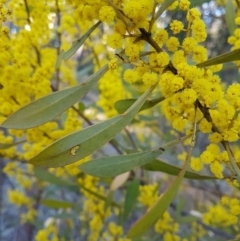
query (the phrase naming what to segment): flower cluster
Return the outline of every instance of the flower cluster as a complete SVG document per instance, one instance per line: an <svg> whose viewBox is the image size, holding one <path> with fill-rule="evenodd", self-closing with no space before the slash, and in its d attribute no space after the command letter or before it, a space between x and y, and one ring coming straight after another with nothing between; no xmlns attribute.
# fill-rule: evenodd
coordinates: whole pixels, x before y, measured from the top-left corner
<svg viewBox="0 0 240 241"><path fill-rule="evenodd" d="M236 198L231 198L227 196L223 196L220 203L210 207L208 211L204 214L203 219L204 223L213 225L215 226L224 228L227 227L237 224L240 213L240 204L238 199Z"/></svg>
<svg viewBox="0 0 240 241"><path fill-rule="evenodd" d="M0 2L0 114L0 123L23 106L48 94L78 83L78 77L87 74L81 70L85 64L94 65L94 71L108 63L109 71L100 79L98 87L100 95L97 105L101 107L106 117L116 116L115 103L150 87L155 88L153 93L160 93L166 99L161 105L162 112L174 130L186 134L193 133L193 121L197 126L197 131L208 137L209 143L197 157L191 157L190 164L191 169L198 172L207 167L217 179L223 179L227 168L234 174L233 164L240 165L240 150L227 150L228 143L236 143L240 136L240 84L236 83L224 86L217 72L223 68L221 64L208 67L199 67L201 63L208 59L207 50L202 43L206 40L207 34L205 23L201 18L201 12L196 8L191 8L189 0L174 1L167 9L172 11L178 7L186 19L186 23L173 18L168 25L169 32L153 20L163 0L115 0L111 1L89 0L52 0L48 1L20 0L1 1ZM0 148L0 155L16 162L7 161L3 171L22 188L31 191L33 183L40 192L47 184L35 178L33 168L27 161L58 139L82 128L83 123L81 119L83 115L76 104L51 122L28 130L16 130L0 131L0 143L4 148ZM84 199L82 211L79 218L82 224L88 224L89 233L83 228L80 233L87 236L87 240L131 241L125 237L123 228L110 220L120 213L117 208L107 208L105 200L96 196L106 196L107 192L100 179L81 173L77 165L90 159L88 157L65 167L49 168L49 172L66 181L73 180L78 185ZM224 197L221 204L211 207L203 219L206 224L226 227L236 224L240 214L240 205L237 200ZM69 50L72 41L92 27L99 20L103 25L91 34L77 53L77 57L62 63L56 71L54 67L61 50ZM16 206L23 207L26 212L21 214L22 223L34 221L37 217L37 211L33 204L36 200L28 197L18 190L10 190L8 193L9 201ZM165 240L182 240L178 234L179 226L167 210L154 226L154 230ZM158 198L158 184L141 185L138 201L149 209ZM35 241L60 241L57 226L54 222L36 233ZM233 50L240 49L240 16L238 10L235 22L238 27L228 41ZM236 179L232 178L229 183L239 187ZM186 159L187 153L183 152L179 159ZM79 57L82 53L86 57L83 62ZM79 75L75 77L74 70L79 70ZM199 226L195 223L192 228L196 230ZM240 61L236 61L237 66L240 67ZM199 235L204 236L202 229ZM5 24L7 20L12 24ZM98 36L102 36L101 42ZM121 62L126 65L120 66Z"/></svg>

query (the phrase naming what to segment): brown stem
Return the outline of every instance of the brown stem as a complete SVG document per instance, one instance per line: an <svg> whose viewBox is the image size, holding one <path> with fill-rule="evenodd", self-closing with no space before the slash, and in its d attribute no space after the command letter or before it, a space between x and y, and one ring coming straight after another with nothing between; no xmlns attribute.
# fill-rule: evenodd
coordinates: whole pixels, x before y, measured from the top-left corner
<svg viewBox="0 0 240 241"><path fill-rule="evenodd" d="M138 38L134 41L143 40L144 40L150 44L158 53L163 52L163 51L159 46L154 40L151 35L151 33L149 33L143 28L139 28L139 30L141 33L142 34L141 37ZM176 69L173 65L171 61L170 61L168 65L164 68L164 72L166 71L170 71L174 74L177 74L177 70Z"/></svg>

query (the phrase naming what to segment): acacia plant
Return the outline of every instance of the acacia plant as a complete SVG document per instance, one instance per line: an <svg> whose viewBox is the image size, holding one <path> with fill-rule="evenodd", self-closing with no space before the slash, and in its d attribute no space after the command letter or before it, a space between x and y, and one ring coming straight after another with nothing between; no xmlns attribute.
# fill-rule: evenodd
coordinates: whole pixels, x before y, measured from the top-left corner
<svg viewBox="0 0 240 241"><path fill-rule="evenodd" d="M32 233L28 234L28 240L45 241L72 240L110 240L114 241L147 240L203 240L210 235L216 240L236 237L239 230L240 201L238 200L240 183L240 150L238 146L240 135L240 84L220 78L226 62L233 62L235 70L240 67L240 0L213 3L217 9L225 9L226 21L229 32L229 51L209 59L206 44L208 33L200 9L194 6L203 3L186 0L94 0L37 0L1 0L0 5L1 14L0 93L0 155L4 173L13 179L15 189L8 189L8 198L11 203L21 208L20 224L30 224ZM217 183L219 178L229 189L220 195L221 202L216 201L209 207L210 199L199 208L200 217L191 216L190 209L177 206L174 198L181 187L184 178ZM151 179L152 170L175 176L166 187ZM58 209L62 215L48 217L40 214L44 205L51 209ZM163 154L181 160L180 167L158 159ZM190 216L193 224L188 224L188 234L183 229L179 216ZM99 99L96 104L90 98L90 104L86 102L89 95L97 96L96 87L99 91ZM76 236L70 229L76 226L76 220L80 221L80 231ZM81 204L74 203L71 192L76 192ZM35 224L41 220L42 224L49 217L44 227ZM170 205L177 213L177 217L168 209ZM145 213L138 208L142 205L147 209ZM69 228L67 233L61 230L62 226ZM84 77L93 72L85 81Z"/></svg>

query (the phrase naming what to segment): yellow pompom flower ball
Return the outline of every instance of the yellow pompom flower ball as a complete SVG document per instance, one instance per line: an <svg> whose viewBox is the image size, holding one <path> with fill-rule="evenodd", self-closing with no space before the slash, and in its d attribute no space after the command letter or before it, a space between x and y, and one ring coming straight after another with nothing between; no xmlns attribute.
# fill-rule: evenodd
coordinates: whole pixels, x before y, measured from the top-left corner
<svg viewBox="0 0 240 241"><path fill-rule="evenodd" d="M150 87L155 85L157 83L158 79L157 74L153 72L147 72L143 75L142 80L145 85Z"/></svg>
<svg viewBox="0 0 240 241"><path fill-rule="evenodd" d="M109 23L108 24L113 22L114 19L116 14L113 8L109 6L102 6L100 10L99 11L99 19L103 22Z"/></svg>

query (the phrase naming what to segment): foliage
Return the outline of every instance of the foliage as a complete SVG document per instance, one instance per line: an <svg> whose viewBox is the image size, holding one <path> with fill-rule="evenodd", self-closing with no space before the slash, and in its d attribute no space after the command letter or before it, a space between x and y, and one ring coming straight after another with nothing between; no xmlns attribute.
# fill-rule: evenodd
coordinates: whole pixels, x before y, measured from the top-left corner
<svg viewBox="0 0 240 241"><path fill-rule="evenodd" d="M221 10L226 14L223 20L229 31L228 50L210 58L208 52L215 52L209 47L209 37L214 28L205 23L203 1L146 0L52 0L48 1L18 0L0 1L1 18L0 89L0 159L3 172L13 181L13 187L7 191L9 203L20 209L19 222L24 230L27 223L32 231L27 234L27 240L45 241L82 240L96 241L177 240L209 240L210 233L215 240L238 238L240 209L239 193L240 183L240 151L238 147L240 135L240 84L222 77L228 62L236 70L240 68L240 2L231 0L210 2L208 6L214 5L213 14ZM195 183L207 183L204 193L204 203L199 203L197 213L192 211L187 199L189 190L184 189L183 183L191 186ZM227 186L228 191L214 190L219 184ZM218 199L205 195L209 189ZM180 196L185 199L186 205L182 204ZM179 160L174 163L169 162L174 158ZM44 210L52 210L48 216ZM92 93L94 100L89 99ZM164 161L156 159L160 156ZM191 231L186 234L186 228Z"/></svg>

